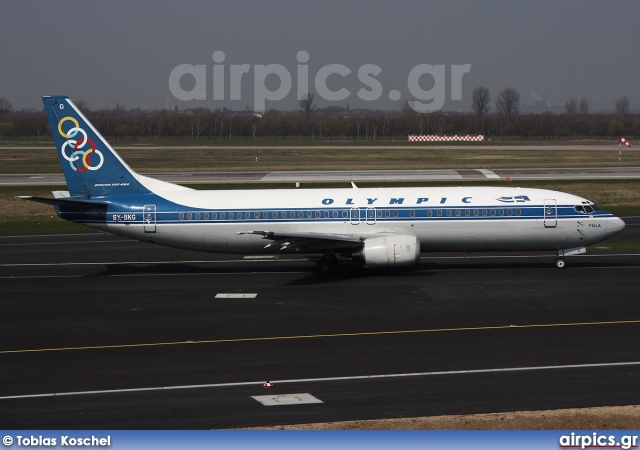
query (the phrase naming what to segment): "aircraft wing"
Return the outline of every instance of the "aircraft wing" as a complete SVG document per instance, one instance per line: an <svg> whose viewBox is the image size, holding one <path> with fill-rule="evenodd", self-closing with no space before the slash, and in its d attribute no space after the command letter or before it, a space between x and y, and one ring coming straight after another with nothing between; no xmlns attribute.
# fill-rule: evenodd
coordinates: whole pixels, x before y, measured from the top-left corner
<svg viewBox="0 0 640 450"><path fill-rule="evenodd" d="M288 232L266 231L251 231L249 232L237 232L238 235L250 234L257 235L262 235L264 239L271 241L265 245L265 248L276 248L280 250L289 250L311 252L319 252L328 250L341 251L357 247L362 244L362 239L351 235L305 232Z"/></svg>

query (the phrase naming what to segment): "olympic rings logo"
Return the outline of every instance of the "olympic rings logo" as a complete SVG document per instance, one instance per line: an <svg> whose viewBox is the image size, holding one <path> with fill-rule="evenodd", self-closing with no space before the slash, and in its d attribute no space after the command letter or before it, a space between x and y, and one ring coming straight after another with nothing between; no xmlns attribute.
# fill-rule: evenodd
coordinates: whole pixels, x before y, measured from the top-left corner
<svg viewBox="0 0 640 450"><path fill-rule="evenodd" d="M96 149L95 144L91 139L88 139L85 130L79 127L78 121L74 117L67 116L60 120L58 124L58 132L67 140L63 145L61 151L62 156L70 163L71 168L75 171L80 173L89 170L95 171L101 168L104 162L104 157L102 153ZM74 126L65 133L62 126L65 121L70 121ZM95 166L91 165L92 161L91 154L95 154L100 157L100 162ZM69 157L66 150L69 145L73 151ZM83 167L77 167L76 162L81 159ZM73 139L79 134L83 135L81 139ZM91 148L83 149L88 142Z"/></svg>

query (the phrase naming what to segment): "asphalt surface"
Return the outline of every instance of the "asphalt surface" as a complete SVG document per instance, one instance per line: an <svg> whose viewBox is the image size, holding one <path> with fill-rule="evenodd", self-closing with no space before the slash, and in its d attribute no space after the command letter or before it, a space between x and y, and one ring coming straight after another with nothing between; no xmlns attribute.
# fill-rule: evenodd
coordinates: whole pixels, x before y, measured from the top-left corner
<svg viewBox="0 0 640 450"><path fill-rule="evenodd" d="M640 242L640 217L632 217L623 233L580 256L569 258L566 270L554 269L552 254L424 254L418 269L399 272L374 272L343 259L334 277L316 276L314 258L300 257L273 260L180 251L96 233L0 236L0 421L6 429L68 428L74 429L181 428L225 428L343 420L629 404L640 404L640 302L638 298L640 259L639 249L615 250L617 243ZM264 406L252 396L271 396L278 406ZM303 404L301 394L309 394L323 403ZM262 387L268 379L274 387Z"/></svg>
<svg viewBox="0 0 640 450"><path fill-rule="evenodd" d="M194 172L172 173L144 173L143 175L169 182L181 184L246 183L270 183L341 182L345 181L366 182L433 181L451 180L468 181L481 181L512 178L514 180L587 180L610 179L640 179L640 167L611 167L609 168L543 168L487 169L451 169L429 170L392 170L305 171L253 172ZM66 184L63 175L59 174L0 174L0 186L62 185Z"/></svg>

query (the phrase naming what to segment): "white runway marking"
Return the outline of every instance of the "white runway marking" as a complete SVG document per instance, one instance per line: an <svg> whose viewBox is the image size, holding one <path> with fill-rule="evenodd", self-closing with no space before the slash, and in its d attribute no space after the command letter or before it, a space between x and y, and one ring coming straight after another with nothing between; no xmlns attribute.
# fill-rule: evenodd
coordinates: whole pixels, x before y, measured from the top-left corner
<svg viewBox="0 0 640 450"><path fill-rule="evenodd" d="M523 367L505 368L465 370L409 373L355 376L276 380L271 381L274 385L287 383L291 384L300 383L326 382L381 379L388 378L398 378L453 375L518 372L567 369L581 369L611 367L619 367L640 365L640 361L634 362L602 363L567 365ZM19 399L45 397L56 397L80 395L88 395L156 391L170 390L246 386L262 386L265 381L253 381L249 382L221 383L212 384L190 385L158 387L106 390L84 391L7 396L0 396L0 400Z"/></svg>
<svg viewBox="0 0 640 450"><path fill-rule="evenodd" d="M271 259L254 257L250 259L244 259L218 260L186 260L164 261L122 261L100 262L79 262L57 263L10 263L0 264L0 267L38 267L61 266L77 266L108 265L155 265L178 264L220 264L250 262L296 262L309 261L312 259L303 257ZM542 258L551 259L555 256L552 254L544 255L476 255L444 256L421 256L421 261L453 259L501 259L516 258L523 259ZM607 257L630 256L640 256L640 253L624 253L622 254L588 254L571 257L574 258L592 258Z"/></svg>
<svg viewBox="0 0 640 450"><path fill-rule="evenodd" d="M65 238L71 236L88 236L105 235L102 233L93 233L76 233L70 234L66 233L62 234L54 234L34 235L30 234L24 235L14 235L0 236L0 239L26 238L43 237L61 237ZM105 236L108 237L115 237L113 236Z"/></svg>
<svg viewBox="0 0 640 450"><path fill-rule="evenodd" d="M483 174L486 178L493 179L500 179L501 177L492 171L491 170L483 169L474 169L476 170Z"/></svg>
<svg viewBox="0 0 640 450"><path fill-rule="evenodd" d="M265 395L263 396L253 396L251 397L265 406L293 405L306 404L310 404L325 403L309 393L302 393L300 394Z"/></svg>
<svg viewBox="0 0 640 450"><path fill-rule="evenodd" d="M226 298L230 299L243 298L256 298L258 294L256 293L219 293L214 297L217 298Z"/></svg>

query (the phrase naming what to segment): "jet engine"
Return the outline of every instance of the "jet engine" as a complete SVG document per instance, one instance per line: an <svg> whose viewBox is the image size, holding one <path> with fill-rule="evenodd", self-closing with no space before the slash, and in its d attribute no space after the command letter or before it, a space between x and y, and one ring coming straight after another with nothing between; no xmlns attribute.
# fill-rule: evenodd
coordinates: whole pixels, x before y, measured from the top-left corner
<svg viewBox="0 0 640 450"><path fill-rule="evenodd" d="M407 267L414 266L419 261L420 253L420 245L418 240L415 236L409 235L388 235L364 240L363 245L352 253L353 260L364 263L367 266L373 268L386 268Z"/></svg>

